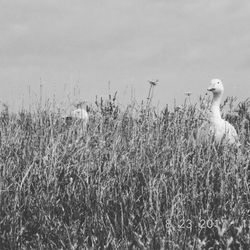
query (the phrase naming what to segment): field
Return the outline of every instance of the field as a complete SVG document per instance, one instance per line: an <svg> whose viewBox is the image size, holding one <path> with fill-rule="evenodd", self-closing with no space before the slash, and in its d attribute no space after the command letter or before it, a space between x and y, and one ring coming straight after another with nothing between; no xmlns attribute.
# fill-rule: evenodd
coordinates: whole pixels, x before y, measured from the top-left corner
<svg viewBox="0 0 250 250"><path fill-rule="evenodd" d="M195 104L185 101L181 107L170 110L167 106L159 111L150 105L142 104L132 104L122 110L117 103L115 96L110 96L105 100L98 100L89 106L90 120L86 131L76 122L68 127L58 111L52 109L50 105L39 107L33 112L21 111L14 115L7 111L1 113L0 122L0 245L0 250L9 249L250 249L250 194L249 189L250 179L250 131L249 100L242 102L237 106L230 97L223 105L230 110L223 115L236 127L240 137L241 148L218 146L213 144L203 145L196 144L196 133L203 120L202 114L204 99ZM237 112L229 112L232 108L237 108Z"/></svg>

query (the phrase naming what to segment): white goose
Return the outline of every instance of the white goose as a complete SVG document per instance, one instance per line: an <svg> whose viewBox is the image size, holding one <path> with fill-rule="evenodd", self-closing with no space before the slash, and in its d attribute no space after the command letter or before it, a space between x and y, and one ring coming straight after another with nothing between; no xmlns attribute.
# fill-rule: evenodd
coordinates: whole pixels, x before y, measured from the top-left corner
<svg viewBox="0 0 250 250"><path fill-rule="evenodd" d="M89 120L89 116L87 111L83 107L79 107L79 105L76 105L77 107L78 108L70 112L70 115L65 117L66 119L66 123L68 124L72 124L73 121L77 121L82 122L80 123L84 126L82 127L86 127Z"/></svg>
<svg viewBox="0 0 250 250"><path fill-rule="evenodd" d="M88 122L89 118L89 116L87 112L84 108L79 108L71 112L71 116L74 118L76 118L85 122L86 123Z"/></svg>
<svg viewBox="0 0 250 250"><path fill-rule="evenodd" d="M222 119L220 111L220 105L224 89L222 82L218 79L212 79L211 84L207 90L212 92L213 93L213 97L209 116L209 123L205 123L200 129L198 133L198 140L201 141L207 140L208 136L213 136L216 143L220 143L222 142L226 144L230 144L230 145L234 144L238 146L240 145L237 133L235 129L230 123L223 119Z"/></svg>

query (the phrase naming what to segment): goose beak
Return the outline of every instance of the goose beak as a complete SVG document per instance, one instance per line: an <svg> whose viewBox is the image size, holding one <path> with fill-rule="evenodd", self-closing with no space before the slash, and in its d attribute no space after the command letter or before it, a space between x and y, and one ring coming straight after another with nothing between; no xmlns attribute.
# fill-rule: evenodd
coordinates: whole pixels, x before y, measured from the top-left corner
<svg viewBox="0 0 250 250"><path fill-rule="evenodd" d="M215 89L213 85L213 84L209 86L207 90L210 91L214 91Z"/></svg>
<svg viewBox="0 0 250 250"><path fill-rule="evenodd" d="M216 89L214 88L209 87L207 90L210 91L214 91Z"/></svg>

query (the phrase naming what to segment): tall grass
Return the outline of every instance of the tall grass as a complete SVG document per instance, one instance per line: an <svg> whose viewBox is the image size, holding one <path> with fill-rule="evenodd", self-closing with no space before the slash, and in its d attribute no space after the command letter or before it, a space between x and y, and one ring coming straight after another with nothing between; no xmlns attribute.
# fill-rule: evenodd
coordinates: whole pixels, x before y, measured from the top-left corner
<svg viewBox="0 0 250 250"><path fill-rule="evenodd" d="M202 121L201 104L184 103L178 110L170 111L167 107L159 112L149 105L130 105L124 111L116 104L116 97L109 96L107 100L98 100L89 108L90 118L87 131L79 131L79 124L66 125L58 112L49 108L39 108L34 112L22 111L17 114L1 113L0 122L0 249L222 249L248 249L250 245L249 218L250 204L249 181L249 154L250 150L249 101L241 102L236 114L228 113L226 118L233 123L240 135L242 148L232 148L213 145L196 145L196 132ZM226 105L230 103L228 99Z"/></svg>

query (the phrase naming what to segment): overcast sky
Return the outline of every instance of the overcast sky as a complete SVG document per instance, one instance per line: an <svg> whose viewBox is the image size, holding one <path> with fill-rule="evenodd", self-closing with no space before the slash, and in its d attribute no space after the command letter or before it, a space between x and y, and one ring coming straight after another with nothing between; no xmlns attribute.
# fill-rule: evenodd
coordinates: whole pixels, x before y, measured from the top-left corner
<svg viewBox="0 0 250 250"><path fill-rule="evenodd" d="M118 99L122 102L128 101L133 87L137 99L146 98L149 86L147 81L153 79L159 79L159 85L155 88L154 102L163 105L173 102L175 96L180 104L186 91L191 91L195 97L205 93L211 78L221 78L225 87L225 96L235 95L241 99L247 98L250 94L250 0L221 0L215 1L205 0L67 0L0 0L0 100L11 104L20 105L21 100L28 104L29 93L28 86L30 86L31 94L38 93L39 85L43 84L43 97L50 97L54 94L59 101L64 100L69 92L73 95L74 88L77 98L93 102L96 96L106 96L108 92L108 81L112 92L118 90Z"/></svg>

